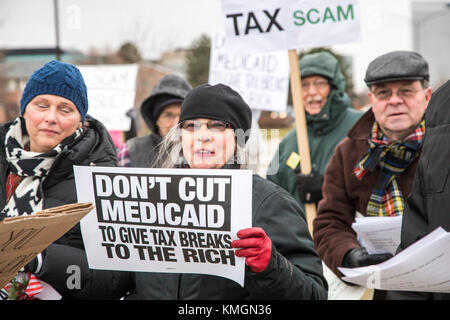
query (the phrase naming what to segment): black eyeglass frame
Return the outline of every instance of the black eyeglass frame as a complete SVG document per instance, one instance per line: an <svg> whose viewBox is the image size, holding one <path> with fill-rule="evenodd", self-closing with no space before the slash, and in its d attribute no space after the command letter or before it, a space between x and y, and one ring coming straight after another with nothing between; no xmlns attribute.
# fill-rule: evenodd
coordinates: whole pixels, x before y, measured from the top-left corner
<svg viewBox="0 0 450 320"><path fill-rule="evenodd" d="M181 128L188 131L192 132L198 130L204 125L205 123L208 130L224 131L227 129L233 129L232 125L229 123L225 121L221 120L216 120L212 119L205 122L197 120L192 120L188 119L190 120L186 120L181 123ZM187 127L187 126L192 124L192 126Z"/></svg>

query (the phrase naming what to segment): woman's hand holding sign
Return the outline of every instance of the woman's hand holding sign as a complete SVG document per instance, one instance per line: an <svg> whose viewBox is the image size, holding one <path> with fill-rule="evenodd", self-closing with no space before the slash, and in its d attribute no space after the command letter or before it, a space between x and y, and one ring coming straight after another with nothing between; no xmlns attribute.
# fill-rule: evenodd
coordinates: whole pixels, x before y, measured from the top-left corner
<svg viewBox="0 0 450 320"><path fill-rule="evenodd" d="M246 258L245 262L250 268L252 272L261 272L265 270L270 260L272 249L272 242L263 229L256 227L244 229L237 232L237 236L242 240L236 240L232 242L232 248L241 248L235 252L236 256Z"/></svg>

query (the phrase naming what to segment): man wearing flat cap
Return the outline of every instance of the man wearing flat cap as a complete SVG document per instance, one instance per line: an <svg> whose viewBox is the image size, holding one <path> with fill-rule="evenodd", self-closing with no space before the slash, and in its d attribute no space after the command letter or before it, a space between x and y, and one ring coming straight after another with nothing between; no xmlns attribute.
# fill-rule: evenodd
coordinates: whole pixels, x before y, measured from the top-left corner
<svg viewBox="0 0 450 320"><path fill-rule="evenodd" d="M326 264L336 275L341 276L338 267L358 267L381 263L392 256L388 254L368 254L365 248L359 244L355 233L351 227L357 212L365 216L395 216L403 214L404 200L410 193L425 131L424 113L433 92L428 85L429 79L428 64L422 56L417 53L408 51L394 51L380 56L370 63L366 72L365 82L369 88L368 97L372 106L352 127L343 141L338 144L325 173L323 189L323 198L318 207L317 216L313 223L314 229L313 235L316 249Z"/></svg>

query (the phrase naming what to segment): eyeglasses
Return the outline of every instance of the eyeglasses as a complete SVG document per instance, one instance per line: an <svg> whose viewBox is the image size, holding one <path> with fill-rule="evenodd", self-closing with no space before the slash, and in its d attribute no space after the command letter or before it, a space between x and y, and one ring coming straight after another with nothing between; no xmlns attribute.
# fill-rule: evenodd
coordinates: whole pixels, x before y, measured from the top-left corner
<svg viewBox="0 0 450 320"><path fill-rule="evenodd" d="M315 88L320 90L325 88L328 84L328 81L324 79L319 79L321 80L315 80L314 82L302 81L302 89L304 90L308 90L310 86L314 86Z"/></svg>
<svg viewBox="0 0 450 320"><path fill-rule="evenodd" d="M396 95L400 98L403 99L407 99L411 98L415 96L417 92L426 90L424 89L419 90L412 88L401 88L396 91ZM391 89L387 88L382 88L372 92L378 100L387 100L391 98L394 92Z"/></svg>
<svg viewBox="0 0 450 320"><path fill-rule="evenodd" d="M182 129L193 132L193 131L198 130L205 124L207 128L207 129L211 130L222 131L226 130L228 128L232 128L231 124L228 123L223 121L217 120L210 120L206 122L204 122L196 120L187 120L182 123Z"/></svg>

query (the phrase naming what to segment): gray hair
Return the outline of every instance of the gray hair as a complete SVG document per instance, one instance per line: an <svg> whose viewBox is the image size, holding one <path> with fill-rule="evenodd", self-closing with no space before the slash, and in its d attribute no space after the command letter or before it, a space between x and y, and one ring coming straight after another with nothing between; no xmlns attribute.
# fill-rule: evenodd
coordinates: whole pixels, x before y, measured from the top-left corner
<svg viewBox="0 0 450 320"><path fill-rule="evenodd" d="M157 168L181 168L188 164L183 155L181 130L181 124L176 125L178 126L173 127L163 139L161 143L158 145L159 149L158 153L152 167ZM248 167L249 153L246 147L240 146L240 144L236 143L236 149L235 156L228 160L228 163L235 163L240 165L240 169L247 169Z"/></svg>

